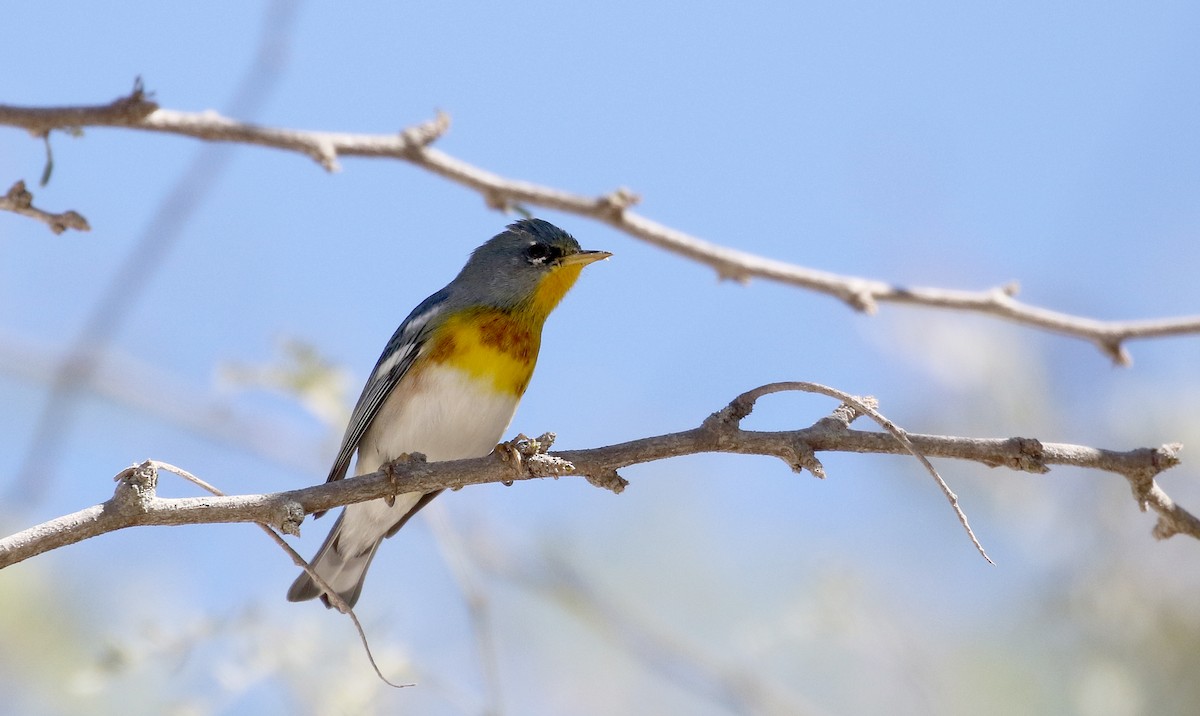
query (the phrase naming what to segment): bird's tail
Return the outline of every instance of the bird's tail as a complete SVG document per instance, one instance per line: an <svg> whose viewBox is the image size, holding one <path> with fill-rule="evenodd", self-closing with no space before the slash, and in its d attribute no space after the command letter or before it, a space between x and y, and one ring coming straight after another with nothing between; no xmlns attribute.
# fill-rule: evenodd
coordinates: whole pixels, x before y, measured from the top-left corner
<svg viewBox="0 0 1200 716"><path fill-rule="evenodd" d="M310 563L314 570L352 608L358 600L362 590L367 570L380 544L382 537L368 549L355 554L344 554L340 549L339 537L345 512L339 517L324 543ZM327 607L332 606L324 590L305 571L294 581L287 594L288 601L298 602L320 597Z"/></svg>

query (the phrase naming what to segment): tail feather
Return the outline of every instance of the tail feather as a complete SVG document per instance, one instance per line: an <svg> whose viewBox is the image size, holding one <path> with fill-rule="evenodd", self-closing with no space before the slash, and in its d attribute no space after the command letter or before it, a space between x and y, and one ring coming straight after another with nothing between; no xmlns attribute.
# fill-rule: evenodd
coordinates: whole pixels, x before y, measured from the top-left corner
<svg viewBox="0 0 1200 716"><path fill-rule="evenodd" d="M356 554L343 554L340 550L339 537L344 513L339 518L322 546L310 563L314 570L349 606L353 607L360 597L367 570L377 550L382 538L367 549ZM332 606L326 593L305 571L293 583L287 593L288 600L295 602L308 600L320 597L327 607Z"/></svg>
<svg viewBox="0 0 1200 716"><path fill-rule="evenodd" d="M315 572L351 607L355 605L361 593L367 570L382 540L394 535L418 511L442 491L438 490L427 494L409 493L398 495L391 505L379 500L353 505L343 510L320 549L310 562ZM288 600L295 602L320 598L327 607L331 606L328 596L305 571L292 584L287 594ZM349 517L352 525L346 530L345 520Z"/></svg>

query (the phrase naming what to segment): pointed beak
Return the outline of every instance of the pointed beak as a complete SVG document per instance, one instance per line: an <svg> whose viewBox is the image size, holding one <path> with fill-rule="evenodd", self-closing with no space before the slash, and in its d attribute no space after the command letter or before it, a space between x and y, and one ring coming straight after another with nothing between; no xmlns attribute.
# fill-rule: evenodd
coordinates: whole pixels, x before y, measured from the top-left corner
<svg viewBox="0 0 1200 716"><path fill-rule="evenodd" d="M585 250L578 253L563 257L560 264L564 266L571 265L586 265L609 258L613 254L605 251L589 251Z"/></svg>

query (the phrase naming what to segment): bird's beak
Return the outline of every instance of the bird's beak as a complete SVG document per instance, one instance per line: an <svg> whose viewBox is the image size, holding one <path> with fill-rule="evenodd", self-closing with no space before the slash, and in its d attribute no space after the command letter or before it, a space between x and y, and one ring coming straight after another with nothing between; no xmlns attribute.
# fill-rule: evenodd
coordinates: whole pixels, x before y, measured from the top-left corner
<svg viewBox="0 0 1200 716"><path fill-rule="evenodd" d="M609 258L612 254L606 251L591 251L585 250L578 253L565 256L560 260L562 266L575 265L587 265L591 263Z"/></svg>

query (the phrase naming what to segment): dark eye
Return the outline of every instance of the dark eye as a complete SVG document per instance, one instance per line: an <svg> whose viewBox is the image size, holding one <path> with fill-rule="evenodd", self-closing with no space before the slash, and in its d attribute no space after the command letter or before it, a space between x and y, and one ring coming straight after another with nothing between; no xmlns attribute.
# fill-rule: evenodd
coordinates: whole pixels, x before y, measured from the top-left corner
<svg viewBox="0 0 1200 716"><path fill-rule="evenodd" d="M526 252L527 256L532 263L542 263L550 256L550 247L542 243L534 243L527 248Z"/></svg>

